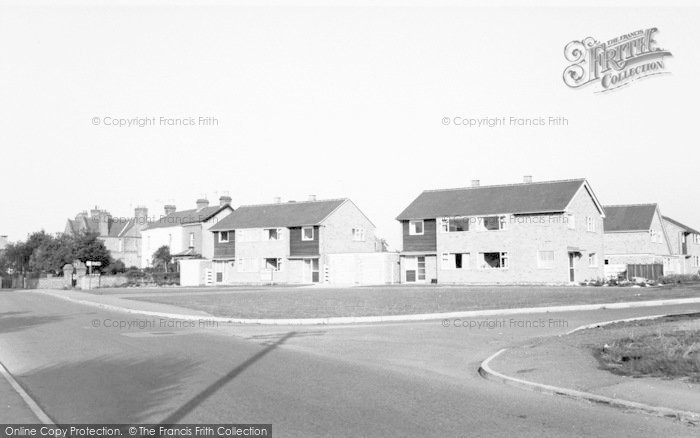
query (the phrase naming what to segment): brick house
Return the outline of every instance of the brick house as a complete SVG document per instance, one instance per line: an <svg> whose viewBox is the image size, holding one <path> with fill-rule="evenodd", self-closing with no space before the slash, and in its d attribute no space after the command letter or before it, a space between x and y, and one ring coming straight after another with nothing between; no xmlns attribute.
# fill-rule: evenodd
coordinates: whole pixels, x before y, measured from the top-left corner
<svg viewBox="0 0 700 438"><path fill-rule="evenodd" d="M678 256L679 262L679 273L684 274L696 274L700 273L700 232L677 221L667 216L662 216L663 222L666 229L671 246L672 252Z"/></svg>
<svg viewBox="0 0 700 438"><path fill-rule="evenodd" d="M350 199L317 200L312 195L308 201L283 203L278 200L270 204L240 206L237 210L210 229L214 235L214 254L212 266L215 284L258 283L318 283L323 282L350 283L364 280L370 281L369 277L382 279L383 272L369 272L375 267L380 271L386 266L378 256L376 265L370 259L381 250L375 235L375 226Z"/></svg>
<svg viewBox="0 0 700 438"><path fill-rule="evenodd" d="M648 264L663 264L665 273L677 273L681 269L678 255L673 249L659 206L655 203L643 204L617 205L604 206L606 217L604 223L605 237L605 263L609 265Z"/></svg>
<svg viewBox="0 0 700 438"><path fill-rule="evenodd" d="M470 188L462 188L424 191L396 218L402 225L403 249L400 255L401 267L401 282L409 283L500 284L564 284L603 277L603 209L586 179L542 182L534 182L527 175L521 184L482 186L475 179Z"/></svg>
<svg viewBox="0 0 700 438"><path fill-rule="evenodd" d="M210 228L232 213L231 200L230 196L221 196L217 206L209 206L208 199L197 199L195 209L177 211L174 205L164 205L164 214L158 219L149 222L142 232L142 247L141 268L152 266L152 256L160 247L165 246L169 247L174 260L205 258L212 258L214 254L213 241Z"/></svg>
<svg viewBox="0 0 700 438"><path fill-rule="evenodd" d="M136 207L132 218L114 218L108 211L95 207L88 213L84 211L76 215L74 219L67 219L64 233L75 235L83 233L95 233L104 244L115 260L121 260L127 267L136 266L141 266L141 232L146 225L148 210L144 207Z"/></svg>

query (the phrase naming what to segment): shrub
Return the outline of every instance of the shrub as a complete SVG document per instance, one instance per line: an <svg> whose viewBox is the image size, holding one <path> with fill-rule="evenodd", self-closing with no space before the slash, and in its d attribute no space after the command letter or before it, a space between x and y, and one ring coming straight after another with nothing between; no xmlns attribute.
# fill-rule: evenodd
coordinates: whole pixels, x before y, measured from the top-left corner
<svg viewBox="0 0 700 438"><path fill-rule="evenodd" d="M700 282L700 275L694 274L675 274L663 276L659 278L659 283L664 284L680 284Z"/></svg>

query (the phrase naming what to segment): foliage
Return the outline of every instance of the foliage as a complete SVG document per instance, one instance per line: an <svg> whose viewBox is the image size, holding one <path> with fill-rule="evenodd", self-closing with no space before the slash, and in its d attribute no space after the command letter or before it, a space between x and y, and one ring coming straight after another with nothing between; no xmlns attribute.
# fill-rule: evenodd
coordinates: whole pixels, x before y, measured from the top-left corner
<svg viewBox="0 0 700 438"><path fill-rule="evenodd" d="M171 263L172 257L170 253L170 248L167 246L162 246L153 253L152 262L153 266L157 268L161 268L164 272L168 272L168 267Z"/></svg>
<svg viewBox="0 0 700 438"><path fill-rule="evenodd" d="M126 272L126 267L122 260L116 260L109 265L106 271L107 273L111 275L120 274Z"/></svg>
<svg viewBox="0 0 700 438"><path fill-rule="evenodd" d="M659 282L662 284L674 284L693 283L700 282L700 275L694 274L686 274L684 275L677 274L673 275L667 275L659 278Z"/></svg>

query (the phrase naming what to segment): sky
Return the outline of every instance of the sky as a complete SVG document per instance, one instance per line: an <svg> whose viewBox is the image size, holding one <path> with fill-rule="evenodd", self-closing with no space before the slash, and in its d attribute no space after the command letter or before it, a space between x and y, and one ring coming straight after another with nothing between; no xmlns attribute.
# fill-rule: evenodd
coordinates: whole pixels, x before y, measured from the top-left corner
<svg viewBox="0 0 700 438"><path fill-rule="evenodd" d="M602 204L659 202L663 214L700 229L697 140L700 57L700 7L688 2L624 2L610 8L607 2L576 2L574 7L558 7L556 2L489 2L238 2L65 2L0 1L0 233L14 242L39 229L63 231L66 219L97 205L118 217L131 216L136 205L147 205L150 215L161 215L164 203L173 203L181 210L195 207L195 200L205 195L213 204L226 191L233 198L233 206L271 202L274 197L291 200L349 197L367 214L394 249L400 249L400 228L395 218L422 190L468 186L476 178L483 185L517 183L530 174L535 181L587 178ZM640 80L613 92L597 93L595 85L572 90L562 82L565 44L590 36L603 41L649 26L658 28L656 43L674 55L665 59L667 74ZM524 126L472 127L454 124L455 118L511 117L535 119L564 116L567 126ZM117 126L118 120L152 119L150 126ZM194 126L171 126L175 118ZM216 118L216 123L199 125L200 119Z"/></svg>

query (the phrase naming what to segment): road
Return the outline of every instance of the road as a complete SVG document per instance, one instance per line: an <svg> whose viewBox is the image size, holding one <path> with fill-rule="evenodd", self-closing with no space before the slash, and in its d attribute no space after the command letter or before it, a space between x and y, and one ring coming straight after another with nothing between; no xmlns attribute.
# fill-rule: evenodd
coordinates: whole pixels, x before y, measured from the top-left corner
<svg viewBox="0 0 700 438"><path fill-rule="evenodd" d="M554 336L585 323L650 314L700 311L700 305L582 312L547 315L554 323L543 328L522 327L544 315L517 315L514 327L466 328L458 321L440 321L352 326L286 327L234 326L172 327L172 321L155 319L104 311L31 292L4 291L0 293L0 360L50 417L58 423L272 423L275 436L526 436L549 437L572 436L697 436L698 429L671 420L630 413L608 407L528 392L482 379L476 372L481 361L497 350L543 336ZM120 322L128 327L112 327Z"/></svg>

